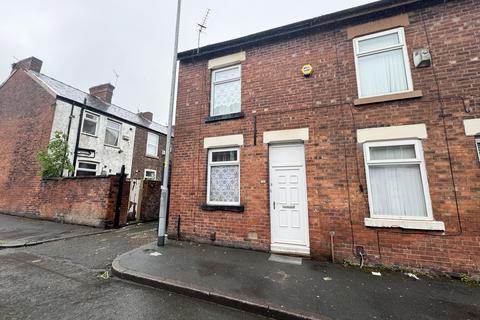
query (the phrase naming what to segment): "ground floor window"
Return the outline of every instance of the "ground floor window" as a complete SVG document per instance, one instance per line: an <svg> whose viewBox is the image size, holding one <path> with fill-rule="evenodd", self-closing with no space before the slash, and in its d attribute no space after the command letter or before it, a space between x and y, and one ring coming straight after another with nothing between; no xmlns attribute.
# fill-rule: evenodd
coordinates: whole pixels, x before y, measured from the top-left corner
<svg viewBox="0 0 480 320"><path fill-rule="evenodd" d="M410 219L432 220L432 212L427 179L425 164L421 142L417 140L396 140L398 141L377 142L365 143L364 148L369 202L371 218Z"/></svg>
<svg viewBox="0 0 480 320"><path fill-rule="evenodd" d="M240 205L240 173L239 152L239 148L230 148L226 149L215 149L209 150L208 157L208 168L207 191L207 204L214 205Z"/></svg>
<svg viewBox="0 0 480 320"><path fill-rule="evenodd" d="M156 180L156 170L150 169L145 169L144 175L144 179L149 180Z"/></svg>
<svg viewBox="0 0 480 320"><path fill-rule="evenodd" d="M97 168L97 163L80 161L79 160L78 165L76 172L76 176L96 176Z"/></svg>

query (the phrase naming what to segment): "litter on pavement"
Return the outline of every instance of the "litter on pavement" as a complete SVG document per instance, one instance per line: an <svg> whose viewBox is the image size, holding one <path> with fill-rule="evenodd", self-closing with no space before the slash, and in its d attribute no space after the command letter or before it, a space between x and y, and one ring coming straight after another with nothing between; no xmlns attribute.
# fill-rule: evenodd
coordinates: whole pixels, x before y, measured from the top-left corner
<svg viewBox="0 0 480 320"><path fill-rule="evenodd" d="M375 276L381 276L381 273L379 272L372 271L371 274Z"/></svg>
<svg viewBox="0 0 480 320"><path fill-rule="evenodd" d="M420 280L420 278L416 275L412 273L405 273L405 275L409 276L409 277L414 279L416 280Z"/></svg>

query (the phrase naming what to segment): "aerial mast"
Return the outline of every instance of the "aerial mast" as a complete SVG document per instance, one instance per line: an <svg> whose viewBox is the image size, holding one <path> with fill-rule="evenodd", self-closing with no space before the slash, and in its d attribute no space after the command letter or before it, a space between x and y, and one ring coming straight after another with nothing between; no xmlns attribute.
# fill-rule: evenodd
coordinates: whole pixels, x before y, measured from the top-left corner
<svg viewBox="0 0 480 320"><path fill-rule="evenodd" d="M201 34L207 29L206 23L210 12L210 9L208 8L203 20L202 23L197 23L198 29L197 49L197 53L199 53L200 47Z"/></svg>

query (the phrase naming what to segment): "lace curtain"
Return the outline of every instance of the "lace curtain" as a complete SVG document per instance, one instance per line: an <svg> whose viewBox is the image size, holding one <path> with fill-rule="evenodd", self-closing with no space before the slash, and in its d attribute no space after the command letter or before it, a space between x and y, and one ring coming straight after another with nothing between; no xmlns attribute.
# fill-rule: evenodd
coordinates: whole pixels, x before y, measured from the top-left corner
<svg viewBox="0 0 480 320"><path fill-rule="evenodd" d="M239 202L239 165L227 165L225 166L212 166L210 170L210 201L215 202Z"/></svg>

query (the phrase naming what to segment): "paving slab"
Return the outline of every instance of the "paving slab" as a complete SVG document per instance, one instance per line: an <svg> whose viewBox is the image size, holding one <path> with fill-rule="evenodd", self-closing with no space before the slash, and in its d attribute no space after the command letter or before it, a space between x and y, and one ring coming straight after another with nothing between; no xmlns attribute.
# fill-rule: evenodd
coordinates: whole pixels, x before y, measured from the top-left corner
<svg viewBox="0 0 480 320"><path fill-rule="evenodd" d="M11 248L35 245L43 243L76 237L103 233L109 230L92 227L61 223L43 220L9 215L4 214L0 214L0 248Z"/></svg>
<svg viewBox="0 0 480 320"><path fill-rule="evenodd" d="M159 247L152 243L121 255L112 263L112 271L119 277L193 296L244 310L282 319L480 319L480 288L468 286L458 281L442 278L431 279L422 276L417 280L399 272L380 270L381 276L376 276L360 268L303 259L301 263L276 258L272 259L268 253L221 247L203 244L170 241L165 247Z"/></svg>

